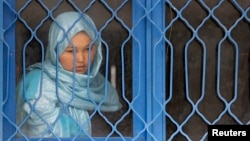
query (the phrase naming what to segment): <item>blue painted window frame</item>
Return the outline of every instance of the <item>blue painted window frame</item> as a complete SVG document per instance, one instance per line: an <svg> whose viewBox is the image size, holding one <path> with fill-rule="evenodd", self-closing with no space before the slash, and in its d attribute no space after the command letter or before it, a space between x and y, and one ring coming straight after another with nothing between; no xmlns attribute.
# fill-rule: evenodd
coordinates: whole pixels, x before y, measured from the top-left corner
<svg viewBox="0 0 250 141"><path fill-rule="evenodd" d="M165 1L161 0L160 1L154 0L137 0L132 2L133 10L133 28L131 29L131 33L133 40L133 97L137 97L132 102L131 107L133 111L133 137L125 137L122 139L131 140L137 139L150 140L165 140L165 136L166 132L165 125L166 124L164 111L165 91L165 78L165 66L165 57L164 34L165 18L164 11ZM0 134L0 139L6 140L16 132L15 121L15 74L15 49L15 28L16 14L14 10L15 8L15 0L0 0L0 69L0 101L1 105L0 110L1 114L0 119L0 125L1 129ZM93 137L94 140L103 140L103 138L99 138ZM119 138L112 137L112 140L119 140ZM4 118L8 116L8 119ZM52 138L47 140L53 140ZM69 138L64 140L70 140Z"/></svg>
<svg viewBox="0 0 250 141"><path fill-rule="evenodd" d="M16 15L14 10L15 8L15 1L11 0L4 0L6 1L1 1L0 7L2 11L1 11L0 15L1 27L0 25L1 31L1 35L0 50L2 59L1 57L2 62L0 64L2 69L0 70L1 75L0 80L1 78L0 87L4 87L3 88L1 92L1 126L1 140L5 140L7 136L10 136L16 131L14 123L15 119L15 65L15 27ZM6 118L4 117L8 117L8 119Z"/></svg>
<svg viewBox="0 0 250 141"><path fill-rule="evenodd" d="M134 117L134 124L136 124L134 127L134 132L139 133L146 128L147 132L144 133L145 140L165 140L166 129L165 124L166 124L164 111L165 91L165 71L165 51L164 38L165 14L165 1L149 0L140 0L136 1L133 1L133 28L134 38L137 40L133 42L133 70L134 88L133 93L136 98L136 93L140 93L138 100L140 98L139 104L135 108L139 115L143 116L147 125L142 124L136 125L142 121L135 116ZM144 106L143 110L141 110L141 104Z"/></svg>

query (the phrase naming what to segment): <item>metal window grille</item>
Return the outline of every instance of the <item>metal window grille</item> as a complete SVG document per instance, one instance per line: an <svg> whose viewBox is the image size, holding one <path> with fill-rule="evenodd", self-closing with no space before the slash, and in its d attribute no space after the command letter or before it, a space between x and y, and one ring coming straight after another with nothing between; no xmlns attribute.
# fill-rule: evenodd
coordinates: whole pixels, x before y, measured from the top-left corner
<svg viewBox="0 0 250 141"><path fill-rule="evenodd" d="M0 99L1 107L0 136L1 140L33 140L28 138L16 138L20 128L15 122L15 89L21 70L26 66L20 66L23 60L28 65L40 60L24 53L30 52L40 54L40 49L44 50L46 42L44 42L46 25L55 14L66 10L65 4L74 10L88 12L92 14L102 12L101 19L93 19L99 23L99 31L103 35L102 40L106 49L104 63L101 71L108 77L112 68L116 69L116 77L111 78L118 90L125 107L123 111L110 114L99 112L90 119L106 128L98 132L106 132L91 136L85 140L207 140L207 125L214 124L250 124L249 72L249 46L250 30L249 26L250 16L250 1L227 1L223 0L213 1L194 1L190 0L186 1L139 0L131 1L124 0L116 3L111 1L58 1L49 6L50 0L28 1L0 0ZM45 18L32 17L36 12L26 10L35 6L37 11L42 10ZM42 138L39 140L73 140L60 138ZM115 25L122 31L113 31L109 29ZM38 50L28 51L37 45L41 46ZM21 29L25 29L29 32L23 36ZM27 48L20 52L19 44L21 44L21 48ZM110 43L117 43L115 49ZM111 55L121 54L116 58ZM118 63L111 62L118 58ZM118 119L111 118L118 114ZM20 63L19 57L24 58ZM22 25L23 27L18 27L18 23ZM24 60L29 57L33 59ZM122 39L117 41L117 37ZM126 17L128 13L132 14ZM77 138L74 140L83 140Z"/></svg>

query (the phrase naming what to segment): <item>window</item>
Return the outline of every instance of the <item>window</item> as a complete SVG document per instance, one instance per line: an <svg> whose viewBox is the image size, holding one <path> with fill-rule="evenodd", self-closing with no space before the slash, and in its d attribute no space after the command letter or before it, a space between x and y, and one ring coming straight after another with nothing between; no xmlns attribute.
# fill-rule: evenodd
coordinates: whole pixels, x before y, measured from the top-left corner
<svg viewBox="0 0 250 141"><path fill-rule="evenodd" d="M3 4L5 8L3 13L5 26L3 26L4 32L3 48L0 53L5 55L4 60L0 65L5 66L1 72L2 77L1 86L5 88L3 92L3 113L2 117L4 121L3 140L17 140L21 138L30 139L25 135L17 136L21 132L22 124L16 124L16 107L15 103L16 99L15 91L18 83L26 73L25 69L32 64L43 61L44 59L48 43L47 39L49 26L55 19L55 17L64 11L82 11L92 17L96 25L101 38L103 60L101 66L100 71L115 87L118 92L120 101L123 105L122 109L116 112L103 112L97 108L89 112L91 123L92 135L85 138L96 139L112 139L133 140L151 138L160 140L164 138L165 131L164 110L164 80L161 79L164 74L164 63L163 34L150 25L152 21L148 21L144 6L151 7L152 5L145 1L83 1L45 1L5 1ZM162 6L153 7L158 10L152 13L158 15L163 10ZM164 23L158 18L159 26ZM162 128L161 133L157 132L158 127ZM59 139L56 135L50 140ZM152 37L152 41L145 39L150 38ZM156 66L158 70L155 70Z"/></svg>

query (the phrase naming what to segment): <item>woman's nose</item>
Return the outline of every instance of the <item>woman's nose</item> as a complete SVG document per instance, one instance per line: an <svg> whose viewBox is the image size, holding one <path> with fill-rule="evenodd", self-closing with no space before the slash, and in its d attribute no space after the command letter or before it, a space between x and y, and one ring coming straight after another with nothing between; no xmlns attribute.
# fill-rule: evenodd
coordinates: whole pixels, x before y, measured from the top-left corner
<svg viewBox="0 0 250 141"><path fill-rule="evenodd" d="M80 52L79 51L76 55L76 61L79 62L84 62L86 58L84 54Z"/></svg>

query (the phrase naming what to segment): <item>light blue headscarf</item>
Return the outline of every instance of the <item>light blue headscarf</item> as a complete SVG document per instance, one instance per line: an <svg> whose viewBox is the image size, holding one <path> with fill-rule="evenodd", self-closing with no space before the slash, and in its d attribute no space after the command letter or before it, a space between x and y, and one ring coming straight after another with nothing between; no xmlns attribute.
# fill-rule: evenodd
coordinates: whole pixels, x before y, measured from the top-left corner
<svg viewBox="0 0 250 141"><path fill-rule="evenodd" d="M27 68L27 73L23 79L19 84L17 90L17 123L21 129L20 136L39 137L62 137L83 136L87 136L91 135L91 129L90 120L87 110L99 109L105 111L115 111L121 108L117 92L107 80L103 76L99 71L102 59L101 42L98 36L96 28L92 20L88 15L75 12L67 12L60 14L52 24L49 33L48 46L46 51L46 55L44 63L37 63ZM85 31L91 38L97 49L95 58L87 74L79 74L72 72L63 69L58 59L60 55L70 43L72 37L81 31Z"/></svg>

